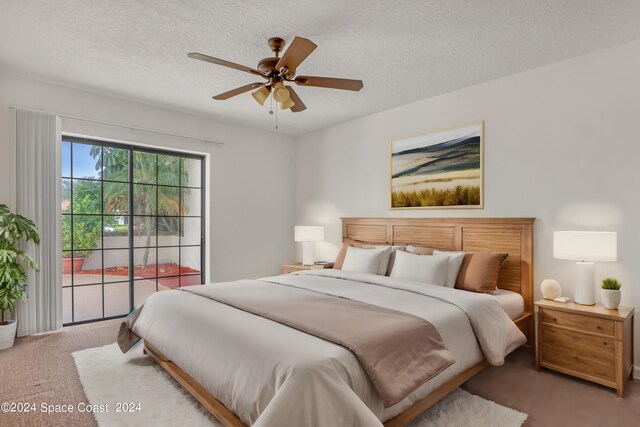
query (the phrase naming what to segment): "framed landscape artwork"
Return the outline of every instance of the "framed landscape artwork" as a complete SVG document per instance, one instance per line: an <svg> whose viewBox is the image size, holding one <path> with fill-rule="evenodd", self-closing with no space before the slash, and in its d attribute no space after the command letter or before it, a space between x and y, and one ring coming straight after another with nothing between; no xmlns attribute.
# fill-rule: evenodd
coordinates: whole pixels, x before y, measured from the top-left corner
<svg viewBox="0 0 640 427"><path fill-rule="evenodd" d="M395 140L391 142L391 169L390 204L391 209L434 208L483 208L483 121L455 128L436 131L419 136Z"/></svg>

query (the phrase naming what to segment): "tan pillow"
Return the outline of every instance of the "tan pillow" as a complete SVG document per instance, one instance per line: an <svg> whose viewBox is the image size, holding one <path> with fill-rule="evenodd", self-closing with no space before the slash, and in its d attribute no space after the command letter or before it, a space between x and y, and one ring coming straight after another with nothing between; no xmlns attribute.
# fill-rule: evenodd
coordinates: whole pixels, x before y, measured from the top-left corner
<svg viewBox="0 0 640 427"><path fill-rule="evenodd" d="M406 249L407 252L419 255L433 255L435 248L419 246L409 245Z"/></svg>
<svg viewBox="0 0 640 427"><path fill-rule="evenodd" d="M485 251L480 252L468 252L465 256L456 281L455 288L470 291L484 293L494 293L497 288L497 281L501 265L508 256L508 254Z"/></svg>

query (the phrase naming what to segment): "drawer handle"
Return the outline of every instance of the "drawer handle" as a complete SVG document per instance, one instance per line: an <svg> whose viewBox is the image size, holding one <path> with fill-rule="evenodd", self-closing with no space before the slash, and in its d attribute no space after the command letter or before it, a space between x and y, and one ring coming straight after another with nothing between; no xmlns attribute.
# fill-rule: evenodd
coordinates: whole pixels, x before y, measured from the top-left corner
<svg viewBox="0 0 640 427"><path fill-rule="evenodd" d="M551 319L555 322L557 322L557 318L555 318Z"/></svg>
<svg viewBox="0 0 640 427"><path fill-rule="evenodd" d="M607 343L608 342L603 342L603 346L604 344L606 347Z"/></svg>
<svg viewBox="0 0 640 427"><path fill-rule="evenodd" d="M601 326L600 327L598 324L597 329L602 329Z"/></svg>

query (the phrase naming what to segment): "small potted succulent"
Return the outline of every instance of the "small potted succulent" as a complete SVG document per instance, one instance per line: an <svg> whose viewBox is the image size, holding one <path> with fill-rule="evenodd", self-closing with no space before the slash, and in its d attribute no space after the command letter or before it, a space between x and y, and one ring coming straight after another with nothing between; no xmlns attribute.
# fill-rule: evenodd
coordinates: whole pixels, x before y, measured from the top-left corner
<svg viewBox="0 0 640 427"><path fill-rule="evenodd" d="M602 302L605 307L609 309L617 309L620 303L621 297L621 285L617 279L613 278L605 278L601 284L601 296Z"/></svg>
<svg viewBox="0 0 640 427"><path fill-rule="evenodd" d="M20 248L20 243L31 241L37 246L41 241L35 224L30 220L20 215L12 213L6 205L0 203L0 350L11 347L16 333L16 320L5 319L5 312L11 312L19 300L27 301L27 274L24 268L39 269L36 263L25 251Z"/></svg>

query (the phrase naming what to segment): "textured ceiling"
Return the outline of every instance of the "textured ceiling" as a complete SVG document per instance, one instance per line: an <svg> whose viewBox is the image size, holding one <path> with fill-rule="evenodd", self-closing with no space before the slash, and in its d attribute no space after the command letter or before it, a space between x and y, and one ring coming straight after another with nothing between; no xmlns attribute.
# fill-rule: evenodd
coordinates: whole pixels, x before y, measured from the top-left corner
<svg viewBox="0 0 640 427"><path fill-rule="evenodd" d="M303 74L363 79L365 88L358 93L306 87L297 90L309 109L301 113L284 112L279 115L280 132L298 135L347 120L614 45L640 39L640 0L406 0L384 1L360 0L320 0L224 1L200 0L0 0L0 69L188 111L203 113L255 127L273 129L273 117L268 114L268 107L260 107L248 93L226 101L213 101L210 96L255 81L251 75L186 58L186 53L195 51L251 66L271 53L265 41L272 36L282 36L289 42L296 34L310 39L320 46L297 71Z"/></svg>

